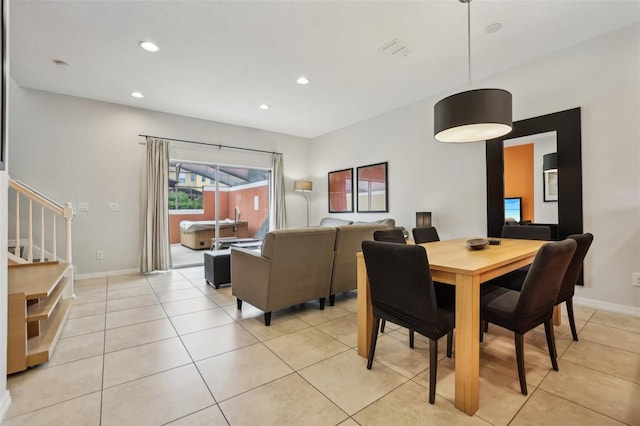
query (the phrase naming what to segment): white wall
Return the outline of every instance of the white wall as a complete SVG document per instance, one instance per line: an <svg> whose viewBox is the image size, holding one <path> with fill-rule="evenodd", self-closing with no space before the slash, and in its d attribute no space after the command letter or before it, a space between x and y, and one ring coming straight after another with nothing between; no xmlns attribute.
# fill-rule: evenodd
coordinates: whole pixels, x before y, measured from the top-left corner
<svg viewBox="0 0 640 426"><path fill-rule="evenodd" d="M585 287L577 289L577 300L584 304L640 314L640 288L631 286L631 272L640 270L640 85L640 24L619 31L524 65L476 83L474 87L500 87L511 91L514 99L514 121L576 107L582 107L582 142L584 230L594 233L595 240L585 263ZM486 235L486 189L484 144L442 144L433 140L433 106L439 99L433 98L416 103L314 139L311 148L314 185L312 200L312 223L327 215L327 172L382 161L389 161L390 210L388 214L343 214L334 216L349 218L365 218L394 217L400 226L415 227L415 211L432 211L434 224L442 238Z"/></svg>
<svg viewBox="0 0 640 426"><path fill-rule="evenodd" d="M556 132L544 133L543 137L535 139L534 145L534 222L539 223L558 223L558 202L544 202L544 195L543 170L543 155L557 152L556 136Z"/></svg>
<svg viewBox="0 0 640 426"><path fill-rule="evenodd" d="M0 424L7 413L11 402L11 398L7 386L6 372L7 358L7 330L8 308L7 309L8 297L7 266L7 249L0 250ZM7 220L7 198L8 184L6 171L0 171L0 206L4 206L0 210L0 247L8 247L7 236L8 221Z"/></svg>
<svg viewBox="0 0 640 426"><path fill-rule="evenodd" d="M303 138L90 100L21 88L12 81L10 103L10 146L11 161L9 172L11 178L21 180L60 202L71 201L76 209L78 201L89 202L89 213L77 213L73 221L73 252L76 274L82 276L118 271L138 270L141 234L141 179L146 150L138 134L144 134L282 152L284 157L288 212L287 226L304 226L306 219L305 202L293 189L293 180L305 177L309 169L308 140ZM119 212L109 213L106 208L111 200L119 203ZM96 260L97 249L104 250L104 260ZM230 162L228 152L224 150L226 162Z"/></svg>

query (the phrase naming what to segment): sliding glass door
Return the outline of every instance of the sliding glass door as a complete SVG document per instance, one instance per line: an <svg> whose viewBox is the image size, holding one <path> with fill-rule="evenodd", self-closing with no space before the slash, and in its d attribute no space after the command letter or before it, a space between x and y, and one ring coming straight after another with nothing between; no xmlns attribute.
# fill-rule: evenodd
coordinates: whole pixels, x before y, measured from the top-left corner
<svg viewBox="0 0 640 426"><path fill-rule="evenodd" d="M269 228L271 170L251 167L201 163L190 161L183 161L172 159L170 163L169 180L169 222L173 268L203 264L203 251L239 240L254 239L262 239Z"/></svg>

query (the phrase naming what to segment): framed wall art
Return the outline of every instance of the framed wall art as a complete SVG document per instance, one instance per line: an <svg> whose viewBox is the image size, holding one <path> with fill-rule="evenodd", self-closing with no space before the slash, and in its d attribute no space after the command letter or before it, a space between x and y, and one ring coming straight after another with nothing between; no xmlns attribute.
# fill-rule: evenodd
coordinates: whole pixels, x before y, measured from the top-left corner
<svg viewBox="0 0 640 426"><path fill-rule="evenodd" d="M388 212L388 163L384 162L365 166L357 167L357 197L358 199L357 212Z"/></svg>
<svg viewBox="0 0 640 426"><path fill-rule="evenodd" d="M353 168L329 172L328 175L328 194L329 200L328 207L329 213L346 213L354 211L353 202Z"/></svg>

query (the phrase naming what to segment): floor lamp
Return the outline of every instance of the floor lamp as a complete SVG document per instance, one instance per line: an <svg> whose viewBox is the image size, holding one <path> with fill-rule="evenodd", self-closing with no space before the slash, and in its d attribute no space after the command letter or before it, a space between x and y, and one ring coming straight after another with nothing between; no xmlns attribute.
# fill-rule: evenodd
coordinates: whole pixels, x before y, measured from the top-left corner
<svg viewBox="0 0 640 426"><path fill-rule="evenodd" d="M307 194L312 191L312 181L304 181L294 181L294 190L298 192L302 192L304 197L306 201L306 210L307 228L309 225L309 202Z"/></svg>

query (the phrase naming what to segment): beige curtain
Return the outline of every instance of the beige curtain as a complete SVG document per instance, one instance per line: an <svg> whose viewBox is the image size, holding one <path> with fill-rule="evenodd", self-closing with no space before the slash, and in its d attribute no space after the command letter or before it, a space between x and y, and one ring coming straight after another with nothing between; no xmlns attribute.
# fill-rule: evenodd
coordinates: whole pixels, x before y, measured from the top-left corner
<svg viewBox="0 0 640 426"><path fill-rule="evenodd" d="M154 271L171 269L171 256L169 238L168 205L169 141L147 137L146 177L144 181L142 197L143 224L143 239L141 255L141 272L146 273Z"/></svg>
<svg viewBox="0 0 640 426"><path fill-rule="evenodd" d="M273 183L271 196L273 201L273 227L276 229L282 229L286 228L286 212L285 195L283 155L274 153L272 157Z"/></svg>

